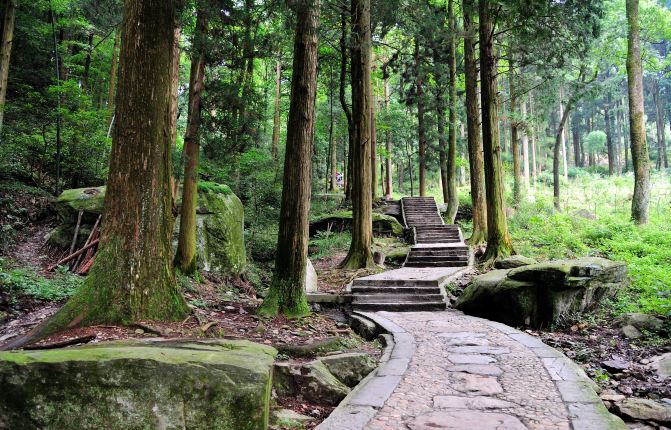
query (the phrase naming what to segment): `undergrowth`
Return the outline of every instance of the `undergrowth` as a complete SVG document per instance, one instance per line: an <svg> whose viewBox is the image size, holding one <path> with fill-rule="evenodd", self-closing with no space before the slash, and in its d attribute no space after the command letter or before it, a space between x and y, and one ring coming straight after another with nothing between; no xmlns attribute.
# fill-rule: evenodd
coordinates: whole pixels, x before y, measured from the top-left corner
<svg viewBox="0 0 671 430"><path fill-rule="evenodd" d="M45 301L58 301L66 299L73 295L82 282L84 278L72 274L66 271L65 268L57 270L53 277L49 278L45 278L31 269L25 268L12 268L6 260L0 259L0 289L8 294L13 301L20 295L28 296L36 300Z"/></svg>

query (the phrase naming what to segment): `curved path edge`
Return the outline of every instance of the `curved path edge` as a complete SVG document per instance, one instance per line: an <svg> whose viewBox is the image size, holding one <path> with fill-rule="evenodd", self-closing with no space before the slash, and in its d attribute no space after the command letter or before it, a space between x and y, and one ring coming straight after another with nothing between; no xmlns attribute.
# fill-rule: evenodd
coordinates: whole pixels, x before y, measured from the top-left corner
<svg viewBox="0 0 671 430"><path fill-rule="evenodd" d="M416 349L416 341L413 335L398 325L378 313L354 311L354 315L372 321L385 338L386 346L378 368L367 376L338 406L325 421L318 426L316 430L362 430L372 420L392 394L403 378ZM608 411L596 392L597 386L576 363L557 350L545 344L537 338L504 324L470 316L462 315L466 318L476 320L507 336L531 351L540 359L557 389L567 409L572 430L625 430L628 428L621 419Z"/></svg>

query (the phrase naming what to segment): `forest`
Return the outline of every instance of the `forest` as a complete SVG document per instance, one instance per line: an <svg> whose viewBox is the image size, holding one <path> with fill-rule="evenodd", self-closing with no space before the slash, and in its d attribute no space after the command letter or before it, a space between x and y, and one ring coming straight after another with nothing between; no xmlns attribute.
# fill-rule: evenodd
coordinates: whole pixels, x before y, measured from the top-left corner
<svg viewBox="0 0 671 430"><path fill-rule="evenodd" d="M404 429L545 428L663 429L671 424L671 142L671 0L21 0L0 0L0 352L0 428ZM87 407L86 418L70 412Z"/></svg>

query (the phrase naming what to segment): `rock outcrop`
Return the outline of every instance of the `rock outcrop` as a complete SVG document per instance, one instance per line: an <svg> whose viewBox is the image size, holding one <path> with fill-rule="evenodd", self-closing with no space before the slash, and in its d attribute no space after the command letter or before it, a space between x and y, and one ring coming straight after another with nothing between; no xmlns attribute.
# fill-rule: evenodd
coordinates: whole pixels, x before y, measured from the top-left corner
<svg viewBox="0 0 671 430"><path fill-rule="evenodd" d="M125 341L56 350L5 352L0 353L0 428L37 428L65 430L87 428L123 429L136 428L179 428L208 429L217 428L249 430L266 429L268 424L273 362L277 351L271 347L244 341L213 340L209 341Z"/></svg>
<svg viewBox="0 0 671 430"><path fill-rule="evenodd" d="M456 307L468 314L483 317L511 325L529 325L537 327L545 327L556 324L570 315L582 312L594 306L601 298L613 296L628 280L625 264L595 257L587 257L574 260L562 260L533 264L513 269L495 270L475 278L458 299Z"/></svg>
<svg viewBox="0 0 671 430"><path fill-rule="evenodd" d="M352 220L352 211L342 211L327 215L311 221L309 229L311 237L319 231L347 231L351 230ZM404 233L404 227L397 219L390 215L386 215L375 212L372 215L373 232L377 235L381 235L402 237Z"/></svg>

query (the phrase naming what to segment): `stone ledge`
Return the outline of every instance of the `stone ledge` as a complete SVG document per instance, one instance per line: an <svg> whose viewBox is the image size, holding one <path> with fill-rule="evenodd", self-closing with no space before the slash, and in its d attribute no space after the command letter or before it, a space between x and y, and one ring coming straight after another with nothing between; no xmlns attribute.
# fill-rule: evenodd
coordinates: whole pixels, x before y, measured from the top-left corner
<svg viewBox="0 0 671 430"><path fill-rule="evenodd" d="M342 305L351 303L353 299L351 294L338 294L316 293L307 293L307 299L308 303L317 304L325 304Z"/></svg>
<svg viewBox="0 0 671 430"><path fill-rule="evenodd" d="M378 326L382 337L386 338L386 346L379 364L378 369L371 373L353 389L350 393L336 408L316 429L321 430L362 430L384 404L401 381L403 375L415 350L415 342L412 336L399 326L377 314L360 312L355 312L351 315L368 320Z"/></svg>

